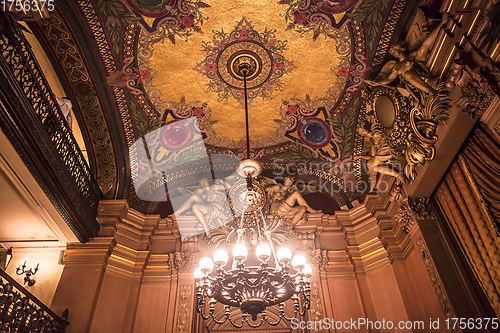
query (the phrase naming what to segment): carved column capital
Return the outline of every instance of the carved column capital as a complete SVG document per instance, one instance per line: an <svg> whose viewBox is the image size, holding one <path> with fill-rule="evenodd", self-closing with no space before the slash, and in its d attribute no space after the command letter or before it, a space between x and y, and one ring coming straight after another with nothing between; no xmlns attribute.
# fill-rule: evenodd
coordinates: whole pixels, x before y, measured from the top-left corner
<svg viewBox="0 0 500 333"><path fill-rule="evenodd" d="M199 252L192 252L185 250L186 251L179 252L179 251L169 254L169 265L174 272L184 273L185 272L192 272L198 266L199 262Z"/></svg>
<svg viewBox="0 0 500 333"><path fill-rule="evenodd" d="M402 226L403 230L406 234L410 233L413 226L420 220L431 220L435 219L435 215L432 211L432 208L430 203L430 199L426 197L422 197L414 198L408 197L410 198L404 199L395 217L396 221Z"/></svg>
<svg viewBox="0 0 500 333"><path fill-rule="evenodd" d="M327 250L317 249L308 249L306 250L307 258L308 262L315 266L319 271L325 271L325 269L328 264L328 259Z"/></svg>
<svg viewBox="0 0 500 333"><path fill-rule="evenodd" d="M463 112L467 112L472 119L482 116L485 111L486 111L496 95L488 81L483 75L477 74L472 76L471 76L467 83L461 88L462 96L457 100L456 105L461 108Z"/></svg>
<svg viewBox="0 0 500 333"><path fill-rule="evenodd" d="M316 236L315 231L307 231L297 230L297 237L299 245L299 249L303 251L314 250L316 249L315 242Z"/></svg>

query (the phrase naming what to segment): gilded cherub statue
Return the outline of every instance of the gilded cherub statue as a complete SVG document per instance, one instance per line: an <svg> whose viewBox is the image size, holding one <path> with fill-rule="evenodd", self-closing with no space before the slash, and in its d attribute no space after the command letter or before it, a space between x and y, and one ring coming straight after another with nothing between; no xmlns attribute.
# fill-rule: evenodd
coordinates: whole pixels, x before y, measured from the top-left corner
<svg viewBox="0 0 500 333"><path fill-rule="evenodd" d="M430 77L430 72L425 64L443 23L438 25L434 29L435 20L426 18L422 9L419 9L414 19L404 42L392 46L389 51L396 59L388 61L383 67L373 82L367 81L367 83L374 84L389 84L399 77L407 90L414 97L419 104L422 100L421 93L436 95L438 92L423 79Z"/></svg>
<svg viewBox="0 0 500 333"><path fill-rule="evenodd" d="M399 184L405 180L402 170L402 165L399 161L399 156L394 155L393 150L388 141L387 135L380 129L374 116L367 116L366 118L369 125L369 130L362 126L357 127L357 133L370 139L371 147L368 155L361 156L357 157L367 160L366 165L369 172L369 178L371 186L369 191L373 191L377 188L378 180L377 174L385 174L396 178Z"/></svg>

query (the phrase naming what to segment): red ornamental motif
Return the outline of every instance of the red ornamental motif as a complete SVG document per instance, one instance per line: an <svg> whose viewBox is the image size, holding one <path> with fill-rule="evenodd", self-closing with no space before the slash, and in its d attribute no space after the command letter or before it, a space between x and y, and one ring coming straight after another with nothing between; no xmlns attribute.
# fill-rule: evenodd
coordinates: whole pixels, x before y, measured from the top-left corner
<svg viewBox="0 0 500 333"><path fill-rule="evenodd" d="M288 105L288 112L291 114L296 114L298 109L297 106L298 105Z"/></svg>
<svg viewBox="0 0 500 333"><path fill-rule="evenodd" d="M144 70L140 72L140 76L142 79L146 79L150 78L150 74L151 74L148 70Z"/></svg>
<svg viewBox="0 0 500 333"><path fill-rule="evenodd" d="M349 72L348 68L343 67L343 69L342 67L339 71L339 75L346 76L347 76Z"/></svg>
<svg viewBox="0 0 500 333"><path fill-rule="evenodd" d="M243 31L240 31L239 35L240 39L248 39L249 37L249 32L245 30L241 30Z"/></svg>
<svg viewBox="0 0 500 333"><path fill-rule="evenodd" d="M187 16L186 16L182 18L181 23L186 27L191 27L193 24L193 19L191 17Z"/></svg>
<svg viewBox="0 0 500 333"><path fill-rule="evenodd" d="M215 64L211 63L210 63L206 65L206 70L210 72L212 72L216 70L216 68Z"/></svg>
<svg viewBox="0 0 500 333"><path fill-rule="evenodd" d="M196 116L201 116L203 113L203 108L196 108L193 110L193 114Z"/></svg>
<svg viewBox="0 0 500 333"><path fill-rule="evenodd" d="M231 96L239 100L243 98L244 94L242 93L243 83L228 63L233 61L236 57L245 54L255 59L259 65L258 70L254 76L247 82L248 86L248 98L253 99L260 95L265 99L270 98L270 93L265 94L263 93L272 91L272 86L280 82L280 78L285 74L290 74L293 65L283 58L281 46L280 41L274 39L270 39L268 35L259 33L255 30L249 22L244 19L236 25L234 30L229 35L222 35L214 29L214 36L213 45L204 61L197 64L194 70L210 79L212 86L217 93L221 93L219 98L227 98Z"/></svg>
<svg viewBox="0 0 500 333"><path fill-rule="evenodd" d="M302 13L299 13L295 15L295 19L296 23L300 24L304 24L307 20L307 16L306 15Z"/></svg>

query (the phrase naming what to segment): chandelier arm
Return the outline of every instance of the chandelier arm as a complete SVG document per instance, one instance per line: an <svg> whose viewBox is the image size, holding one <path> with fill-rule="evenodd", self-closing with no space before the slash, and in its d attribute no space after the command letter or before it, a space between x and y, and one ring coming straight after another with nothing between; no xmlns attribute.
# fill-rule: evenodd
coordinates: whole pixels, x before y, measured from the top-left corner
<svg viewBox="0 0 500 333"><path fill-rule="evenodd" d="M245 216L244 211L241 216L239 227L237 230L237 240L236 244L239 245L240 243L243 229L243 225L244 217ZM236 267L235 262L234 260L233 265L233 270Z"/></svg>
<svg viewBox="0 0 500 333"><path fill-rule="evenodd" d="M299 311L301 312L299 312L302 317L304 317L306 313L307 309L307 307L305 307L301 310Z"/></svg>
<svg viewBox="0 0 500 333"><path fill-rule="evenodd" d="M310 307L310 303L309 298L307 294L307 290L301 290L299 295L295 294L297 295L297 311L302 317L305 316L306 312Z"/></svg>

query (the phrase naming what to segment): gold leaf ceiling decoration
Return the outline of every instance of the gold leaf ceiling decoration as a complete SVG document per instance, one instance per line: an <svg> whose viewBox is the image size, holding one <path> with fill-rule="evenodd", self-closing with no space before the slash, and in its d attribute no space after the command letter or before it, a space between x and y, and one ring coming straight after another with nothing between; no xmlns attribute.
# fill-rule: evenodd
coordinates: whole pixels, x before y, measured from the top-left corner
<svg viewBox="0 0 500 333"><path fill-rule="evenodd" d="M234 53L249 49L261 61L262 67L259 77L249 79L250 115L252 120L250 124L251 142L253 146L262 147L281 143L287 140L284 135L283 117L279 109L283 100L291 100L308 95L326 101L326 107L332 108L345 88L347 78L342 71L350 66L352 61L350 33L346 25L332 33L331 37L321 37L314 40L308 36L302 36L294 30L288 28L283 14L286 6L266 0L252 1L235 0L219 2L216 6L203 8L203 15L207 18L201 27L204 33L194 33L183 40L177 40L174 44L168 41L159 42L158 33L149 34L143 30L140 35L137 52L139 69L151 73L150 78L142 81L147 95L161 116L168 110L175 110L180 100L208 105L204 111L211 114L212 125L205 143L228 148L240 148L244 140L245 121L242 100L242 80L232 78L224 67Z"/></svg>

